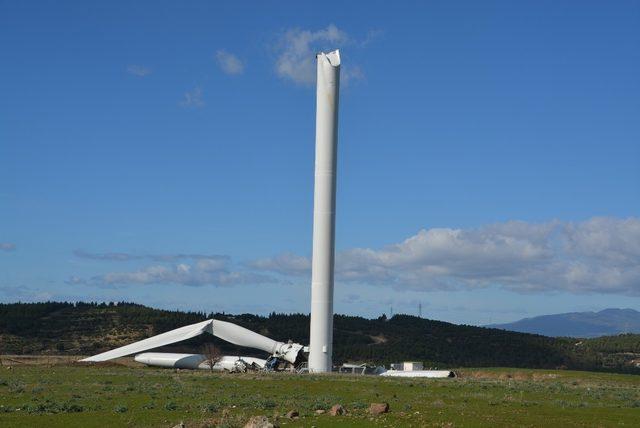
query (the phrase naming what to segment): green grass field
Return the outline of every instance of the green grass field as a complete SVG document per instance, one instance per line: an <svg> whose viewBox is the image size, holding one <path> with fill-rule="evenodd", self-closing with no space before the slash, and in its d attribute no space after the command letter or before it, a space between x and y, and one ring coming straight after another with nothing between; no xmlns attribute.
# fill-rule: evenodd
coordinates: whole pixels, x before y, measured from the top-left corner
<svg viewBox="0 0 640 428"><path fill-rule="evenodd" d="M67 365L15 365L10 368L0 366L0 426L60 427L148 426L171 427L183 420L187 427L223 426L243 426L252 415L264 415L280 426L526 426L640 426L640 376L562 371L507 369L462 369L458 379L390 379L378 377L337 375L319 376L282 374L217 374L204 371L180 371L113 365L94 367ZM371 417L366 410L372 402L388 402L390 413ZM316 409L328 409L338 402L349 411L345 416L317 415ZM301 417L295 421L285 418L283 414L296 409Z"/></svg>

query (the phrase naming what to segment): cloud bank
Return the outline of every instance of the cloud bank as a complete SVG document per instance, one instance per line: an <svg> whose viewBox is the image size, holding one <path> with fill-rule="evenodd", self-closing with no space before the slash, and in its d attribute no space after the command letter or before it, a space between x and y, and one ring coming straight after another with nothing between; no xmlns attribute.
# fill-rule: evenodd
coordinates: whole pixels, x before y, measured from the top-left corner
<svg viewBox="0 0 640 428"><path fill-rule="evenodd" d="M0 301L15 302L15 300L25 302L44 301L51 300L56 297L56 295L47 291L41 290L35 290L25 286L22 285L18 286L0 286Z"/></svg>
<svg viewBox="0 0 640 428"><path fill-rule="evenodd" d="M581 222L552 221L541 223L513 221L466 229L440 228L424 229L404 241L381 248L352 248L336 254L336 282L390 287L400 290L424 291L451 290L471 290L495 285L519 293L564 292L577 294L596 293L640 296L640 218L626 218L597 217ZM199 254L156 254L94 253L78 250L74 254L80 258L110 262L151 261L151 265L131 271L115 271L87 279L72 277L67 282L71 284L85 284L106 287L139 284L161 284L231 286L235 285L297 282L307 284L312 262L307 257L290 253L255 260L235 266L228 256Z"/></svg>
<svg viewBox="0 0 640 428"><path fill-rule="evenodd" d="M101 254L79 253L80 257L108 261L123 261L149 259L160 262L167 262L163 264L157 264L145 267L132 271L117 271L95 276L87 279L72 275L66 282L72 285L91 285L101 287L114 287L126 285L163 284L173 284L191 286L228 286L246 284L257 284L273 282L276 280L264 274L245 271L235 271L231 269L229 257L223 256L185 255L181 254L173 255L155 255L135 256L124 253L109 253ZM176 263L169 263L186 258L186 262Z"/></svg>
<svg viewBox="0 0 640 428"><path fill-rule="evenodd" d="M189 254L184 254L180 253L176 254L135 254L119 252L98 253L94 253L79 249L74 251L74 255L80 258L93 260L112 261L121 261L150 260L160 262L167 262L192 259L195 260L220 260L226 262L230 260L229 256L223 255Z"/></svg>
<svg viewBox="0 0 640 428"><path fill-rule="evenodd" d="M0 242L0 250L5 251L13 251L16 249L16 245L14 243L6 242Z"/></svg>
<svg viewBox="0 0 640 428"><path fill-rule="evenodd" d="M408 289L420 291L470 289L496 285L513 291L526 293L530 292L611 293L629 295L640 295L640 218L621 219L600 217L577 223L553 221L539 224L514 221L494 224L472 229L435 228L421 231L402 242L378 249L356 248L340 252L336 257L336 281L392 286L397 289ZM249 264L254 268L287 276L309 276L310 259L290 254L284 254L276 257L257 260Z"/></svg>

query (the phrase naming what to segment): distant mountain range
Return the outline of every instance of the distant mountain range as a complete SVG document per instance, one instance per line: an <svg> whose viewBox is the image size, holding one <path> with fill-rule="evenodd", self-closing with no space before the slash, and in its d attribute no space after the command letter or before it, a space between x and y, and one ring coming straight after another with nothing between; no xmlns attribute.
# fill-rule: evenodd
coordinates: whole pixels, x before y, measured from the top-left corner
<svg viewBox="0 0 640 428"><path fill-rule="evenodd" d="M588 338L626 333L640 333L640 312L632 309L615 309L611 308L596 312L579 312L540 316L531 318L526 318L512 323L488 325L488 327L520 332L537 334L554 337L579 337Z"/></svg>

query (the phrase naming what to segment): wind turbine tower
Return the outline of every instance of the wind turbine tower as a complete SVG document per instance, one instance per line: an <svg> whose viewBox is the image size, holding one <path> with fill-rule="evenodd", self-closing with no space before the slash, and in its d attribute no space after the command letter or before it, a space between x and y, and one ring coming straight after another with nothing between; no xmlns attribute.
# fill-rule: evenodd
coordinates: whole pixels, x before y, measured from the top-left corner
<svg viewBox="0 0 640 428"><path fill-rule="evenodd" d="M333 312L335 247L335 218L338 112L339 97L340 59L339 50L327 53L321 52L316 55L317 65L316 134L313 237L311 310L309 355L308 366L310 372L319 373L330 372L332 368Z"/></svg>

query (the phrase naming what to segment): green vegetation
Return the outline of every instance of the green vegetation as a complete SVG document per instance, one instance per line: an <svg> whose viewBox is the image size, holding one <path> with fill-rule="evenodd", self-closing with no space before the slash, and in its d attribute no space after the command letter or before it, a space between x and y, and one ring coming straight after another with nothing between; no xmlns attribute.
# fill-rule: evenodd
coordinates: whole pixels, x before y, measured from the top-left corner
<svg viewBox="0 0 640 428"><path fill-rule="evenodd" d="M473 326L459 325L398 314L389 320L383 316L377 319L335 315L334 359L337 363L350 361L383 364L405 360L423 361L427 367L506 367L592 370L640 373L640 335L623 335L592 339L554 338ZM213 317L230 321L279 340L291 339L300 343L308 343L309 317L301 314L273 314L269 316L212 314L158 310L135 304L56 303L0 304L0 354L33 354L90 355L120 346L175 328ZM215 341L223 353L251 355L251 350L239 348L205 335L163 350L199 352L206 341Z"/></svg>
<svg viewBox="0 0 640 428"><path fill-rule="evenodd" d="M518 369L468 369L459 371L461 377L456 379L396 379L367 376L332 375L328 376L295 375L282 373L233 375L198 371L178 371L107 364L102 366L42 365L31 366L15 364L10 368L0 368L0 427L27 426L67 427L142 426L171 427L183 420L187 428L213 426L243 426L251 416L263 415L283 426L504 426L640 426L640 379L635 375ZM389 402L391 412L377 416L368 415L368 406L376 402ZM315 413L319 409L326 410L338 403L345 407L348 415L336 416ZM298 411L301 417L294 421L283 416L292 409Z"/></svg>

